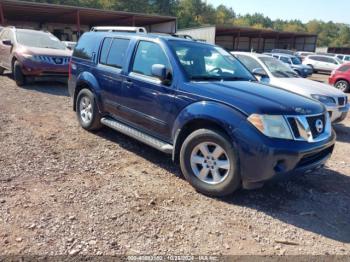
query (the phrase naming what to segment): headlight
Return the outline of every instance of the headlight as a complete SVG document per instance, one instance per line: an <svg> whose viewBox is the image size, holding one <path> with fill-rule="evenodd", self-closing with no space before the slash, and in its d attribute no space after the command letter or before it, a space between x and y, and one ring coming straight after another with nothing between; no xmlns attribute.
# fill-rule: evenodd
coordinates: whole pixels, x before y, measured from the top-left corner
<svg viewBox="0 0 350 262"><path fill-rule="evenodd" d="M265 135L269 137L284 139L288 139L292 140L293 138L291 131L284 117L280 115L263 115L253 114L248 117L248 121L254 126L261 132Z"/></svg>
<svg viewBox="0 0 350 262"><path fill-rule="evenodd" d="M334 98L327 96L315 94L312 94L311 97L321 102L322 103L329 105L332 104L336 104L336 100Z"/></svg>
<svg viewBox="0 0 350 262"><path fill-rule="evenodd" d="M38 56L29 54L23 54L23 57L26 59L37 62L40 62L40 58Z"/></svg>

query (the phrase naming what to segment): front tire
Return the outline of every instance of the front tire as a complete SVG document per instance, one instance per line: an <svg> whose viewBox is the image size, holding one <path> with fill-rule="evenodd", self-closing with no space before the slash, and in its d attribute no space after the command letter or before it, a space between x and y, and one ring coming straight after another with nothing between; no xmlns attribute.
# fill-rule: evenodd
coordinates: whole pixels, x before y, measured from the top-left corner
<svg viewBox="0 0 350 262"><path fill-rule="evenodd" d="M336 88L344 92L345 94L345 92L349 92L350 88L349 82L348 82L345 80L340 80L336 82L335 85Z"/></svg>
<svg viewBox="0 0 350 262"><path fill-rule="evenodd" d="M87 89L82 89L79 93L77 98L76 105L76 109L78 119L81 126L85 129L89 131L95 131L101 128L102 127L101 120L101 115L98 109L95 98L94 94L89 90Z"/></svg>
<svg viewBox="0 0 350 262"><path fill-rule="evenodd" d="M17 86L22 87L26 82L26 78L23 73L21 67L20 63L17 61L15 61L13 68L13 76L15 81L17 85Z"/></svg>
<svg viewBox="0 0 350 262"><path fill-rule="evenodd" d="M0 75L3 75L5 71L5 69L1 67L0 68Z"/></svg>
<svg viewBox="0 0 350 262"><path fill-rule="evenodd" d="M205 129L200 129L195 131L186 138L180 150L180 164L182 172L188 182L198 191L206 195L217 197L223 197L231 194L241 186L241 180L238 161L238 154L233 144L227 136L220 131Z"/></svg>

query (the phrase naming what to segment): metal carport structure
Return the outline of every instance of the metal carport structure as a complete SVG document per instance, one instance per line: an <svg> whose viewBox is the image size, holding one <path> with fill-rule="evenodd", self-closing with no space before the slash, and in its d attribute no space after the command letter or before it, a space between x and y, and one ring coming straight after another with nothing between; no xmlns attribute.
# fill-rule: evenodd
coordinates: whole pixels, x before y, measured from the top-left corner
<svg viewBox="0 0 350 262"><path fill-rule="evenodd" d="M108 25L117 26L140 26L145 27L149 32L170 33L175 33L177 24L175 17L154 15L97 9L63 5L37 3L31 2L12 0L0 0L0 24L3 26L11 25L23 28L27 28L47 30L57 34L59 30L64 31L71 31L77 39L82 32L90 30L91 27L96 26ZM75 39L61 39L64 40L77 40Z"/></svg>
<svg viewBox="0 0 350 262"><path fill-rule="evenodd" d="M184 34L189 35L196 39L219 45L229 50L244 51L249 51L253 50L257 52L267 52L273 49L288 49L302 51L316 51L317 35L297 32L284 32L267 29L258 29L249 27L231 26L217 26L208 26L178 30L177 34Z"/></svg>

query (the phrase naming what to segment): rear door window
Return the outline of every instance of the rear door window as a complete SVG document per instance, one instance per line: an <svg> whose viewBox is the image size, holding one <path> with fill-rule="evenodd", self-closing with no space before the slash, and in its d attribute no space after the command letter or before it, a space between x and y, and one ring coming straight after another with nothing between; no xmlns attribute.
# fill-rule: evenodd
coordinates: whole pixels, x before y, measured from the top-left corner
<svg viewBox="0 0 350 262"><path fill-rule="evenodd" d="M101 47L100 62L101 64L105 64L107 63L107 59L109 52L112 41L112 38L105 38L103 42L102 49Z"/></svg>
<svg viewBox="0 0 350 262"><path fill-rule="evenodd" d="M111 44L106 62L106 66L107 65L118 68L122 68L125 60L128 48L130 41L129 39L123 39L119 38L121 39L113 39L112 43Z"/></svg>

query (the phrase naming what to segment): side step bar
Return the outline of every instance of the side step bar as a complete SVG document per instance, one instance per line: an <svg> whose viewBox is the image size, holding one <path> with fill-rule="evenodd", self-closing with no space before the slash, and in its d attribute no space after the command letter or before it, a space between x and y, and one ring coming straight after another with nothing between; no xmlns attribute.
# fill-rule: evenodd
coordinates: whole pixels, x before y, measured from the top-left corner
<svg viewBox="0 0 350 262"><path fill-rule="evenodd" d="M172 154L173 150L173 146L155 138L149 135L139 131L133 128L113 119L108 117L105 117L101 119L101 123L119 132L129 136L156 149L163 152L167 154Z"/></svg>

